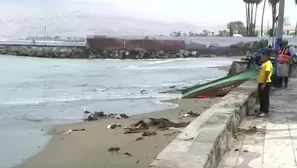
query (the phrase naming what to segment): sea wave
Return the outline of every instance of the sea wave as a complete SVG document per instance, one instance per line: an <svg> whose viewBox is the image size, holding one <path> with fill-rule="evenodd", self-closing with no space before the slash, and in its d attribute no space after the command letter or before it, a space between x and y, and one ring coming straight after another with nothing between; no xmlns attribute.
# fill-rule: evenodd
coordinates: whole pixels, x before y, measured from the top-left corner
<svg viewBox="0 0 297 168"><path fill-rule="evenodd" d="M169 69L188 69L203 68L214 67L228 65L231 63L229 61L228 63L222 64L223 63L213 64L194 65L182 66L155 66L139 67L130 67L120 68L123 70L152 70Z"/></svg>
<svg viewBox="0 0 297 168"><path fill-rule="evenodd" d="M23 116L19 116L14 119L21 120L23 120L31 122L38 122L51 121L55 121L59 120L64 121L62 120L67 121L79 120L83 119L83 115L79 116L72 116L74 115L68 116L59 116L61 117L57 116L53 117L43 116L25 115L21 115Z"/></svg>
<svg viewBox="0 0 297 168"><path fill-rule="evenodd" d="M159 64L170 63L178 60L176 59L169 59L167 60L157 60L146 63L149 64Z"/></svg>
<svg viewBox="0 0 297 168"><path fill-rule="evenodd" d="M59 98L45 98L47 99L41 98L29 99L14 101L0 102L1 105L37 105L47 103L59 103L57 102L64 103L68 103L78 101L89 100L104 101L108 101L127 100L148 99L158 99L162 100L165 99L165 100L173 98L179 95L165 94L153 94L135 95L131 94L129 95L125 95L115 94L108 97L104 98L103 98L96 96L85 96L79 97Z"/></svg>

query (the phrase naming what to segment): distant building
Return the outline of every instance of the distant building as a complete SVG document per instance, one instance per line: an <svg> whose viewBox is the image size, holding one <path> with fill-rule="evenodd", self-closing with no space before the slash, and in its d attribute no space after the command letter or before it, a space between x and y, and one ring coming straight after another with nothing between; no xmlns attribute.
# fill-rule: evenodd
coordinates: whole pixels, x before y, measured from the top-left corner
<svg viewBox="0 0 297 168"><path fill-rule="evenodd" d="M283 28L284 35L288 35L295 32L295 26L291 25L284 25ZM263 35L266 36L268 31L270 31L268 30L272 28L270 27L266 25L267 26L263 26ZM261 34L261 26L256 26L256 27L255 29L258 34L259 37ZM277 27L277 24L276 25Z"/></svg>

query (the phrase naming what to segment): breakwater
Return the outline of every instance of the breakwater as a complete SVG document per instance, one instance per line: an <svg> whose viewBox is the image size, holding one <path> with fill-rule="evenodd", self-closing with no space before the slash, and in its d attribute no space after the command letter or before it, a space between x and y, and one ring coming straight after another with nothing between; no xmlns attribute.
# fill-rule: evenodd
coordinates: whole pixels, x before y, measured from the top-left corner
<svg viewBox="0 0 297 168"><path fill-rule="evenodd" d="M107 45L114 46L114 43L109 43L109 41L100 45L93 46L91 45L79 46L68 44L70 45L44 45L4 44L0 44L0 54L5 55L27 56L36 57L59 58L93 59L103 59L107 58L112 59L151 59L158 58L162 59L169 58L178 58L201 57L228 56L233 56L244 55L247 50L254 51L258 50L260 48L265 47L269 44L267 40L262 40L253 42L243 43L234 44L229 46L209 45L209 46L203 44L192 42L184 42L184 46L179 40L177 49L174 49L174 44L171 42L162 41L162 43L157 43L150 40L144 43L145 39L138 43L143 45L132 44L127 47L109 47Z"/></svg>

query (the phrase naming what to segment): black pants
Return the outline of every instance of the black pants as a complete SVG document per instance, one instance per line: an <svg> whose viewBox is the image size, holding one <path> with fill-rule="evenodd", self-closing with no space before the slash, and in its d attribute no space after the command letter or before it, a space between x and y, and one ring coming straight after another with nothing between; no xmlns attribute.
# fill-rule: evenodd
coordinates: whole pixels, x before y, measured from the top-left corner
<svg viewBox="0 0 297 168"><path fill-rule="evenodd" d="M283 87L288 87L288 85L289 77L287 76L280 76L279 78L280 86L282 87L285 86Z"/></svg>
<svg viewBox="0 0 297 168"><path fill-rule="evenodd" d="M268 113L269 111L269 98L270 100L269 96L270 97L269 95L271 83L266 83L265 88L263 89L261 89L262 83L259 83L258 86L258 93L260 105L260 112Z"/></svg>

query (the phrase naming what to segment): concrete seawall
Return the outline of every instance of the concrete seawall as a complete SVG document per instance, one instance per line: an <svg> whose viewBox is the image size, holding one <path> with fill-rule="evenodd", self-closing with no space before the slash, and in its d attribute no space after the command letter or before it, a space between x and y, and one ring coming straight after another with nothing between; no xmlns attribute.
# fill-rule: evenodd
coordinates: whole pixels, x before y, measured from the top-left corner
<svg viewBox="0 0 297 168"><path fill-rule="evenodd" d="M256 93L256 83L252 81L247 81L232 91L222 98L222 101L208 109L200 116L195 119L191 124L186 127L182 133L178 135L176 139L171 142L157 157L150 167L159 168L216 168L225 152L228 150L231 144L238 126L244 117L249 114L249 112L254 107L257 98Z"/></svg>

